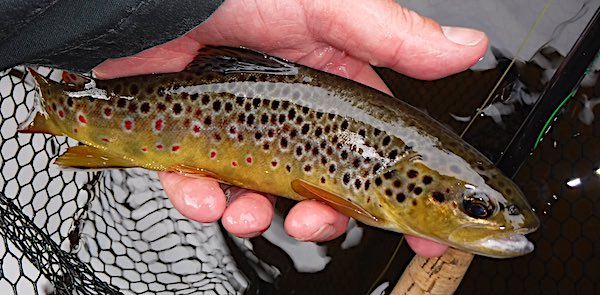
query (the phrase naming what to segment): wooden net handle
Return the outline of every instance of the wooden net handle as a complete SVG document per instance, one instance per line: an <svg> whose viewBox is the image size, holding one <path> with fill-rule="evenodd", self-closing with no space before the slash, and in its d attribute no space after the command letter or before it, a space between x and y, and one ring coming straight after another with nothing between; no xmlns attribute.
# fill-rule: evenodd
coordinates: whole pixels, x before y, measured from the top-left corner
<svg viewBox="0 0 600 295"><path fill-rule="evenodd" d="M442 257L424 258L416 255L405 270L400 279L392 291L390 295L417 294L433 294L437 295L448 294L453 294L459 285L469 266L473 258L473 254L467 253L450 247Z"/></svg>

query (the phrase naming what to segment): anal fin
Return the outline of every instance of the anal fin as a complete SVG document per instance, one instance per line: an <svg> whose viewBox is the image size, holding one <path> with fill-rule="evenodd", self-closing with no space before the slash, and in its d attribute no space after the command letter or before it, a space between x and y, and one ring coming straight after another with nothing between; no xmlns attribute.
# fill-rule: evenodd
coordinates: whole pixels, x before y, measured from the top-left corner
<svg viewBox="0 0 600 295"><path fill-rule="evenodd" d="M297 193L308 199L313 199L321 201L344 214L369 225L376 225L381 223L380 219L374 216L358 205L350 201L311 184L303 180L298 179L291 181L292 189Z"/></svg>
<svg viewBox="0 0 600 295"><path fill-rule="evenodd" d="M65 167L84 169L98 169L121 168L136 167L131 161L121 157L109 155L104 151L90 146L75 146L67 149L67 151L56 159L55 164Z"/></svg>

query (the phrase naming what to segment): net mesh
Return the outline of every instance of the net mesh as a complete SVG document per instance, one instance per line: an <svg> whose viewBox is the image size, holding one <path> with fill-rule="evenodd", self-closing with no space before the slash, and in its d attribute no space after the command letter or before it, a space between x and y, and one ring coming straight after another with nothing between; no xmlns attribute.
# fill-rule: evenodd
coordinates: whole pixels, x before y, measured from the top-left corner
<svg viewBox="0 0 600 295"><path fill-rule="evenodd" d="M77 144L70 139L39 134L16 134L18 124L27 120L34 103L34 88L22 67L0 73L1 105L1 129L0 224L0 287L4 294L230 294L243 291L247 283L224 245L224 238L218 226L192 222L178 213L164 195L155 173L139 169L81 172L60 170L50 162L68 147ZM61 75L59 71L41 71L57 81Z"/></svg>

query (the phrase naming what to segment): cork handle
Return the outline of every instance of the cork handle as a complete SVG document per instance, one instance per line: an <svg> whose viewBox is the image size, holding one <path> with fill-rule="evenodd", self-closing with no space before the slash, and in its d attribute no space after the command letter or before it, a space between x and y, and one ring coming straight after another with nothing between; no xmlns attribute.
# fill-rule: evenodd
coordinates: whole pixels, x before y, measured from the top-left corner
<svg viewBox="0 0 600 295"><path fill-rule="evenodd" d="M405 270L399 281L392 291L390 295L413 294L433 294L437 295L448 294L453 294L458 287L470 264L473 258L472 254L451 248L450 247L442 257L426 258L415 256Z"/></svg>

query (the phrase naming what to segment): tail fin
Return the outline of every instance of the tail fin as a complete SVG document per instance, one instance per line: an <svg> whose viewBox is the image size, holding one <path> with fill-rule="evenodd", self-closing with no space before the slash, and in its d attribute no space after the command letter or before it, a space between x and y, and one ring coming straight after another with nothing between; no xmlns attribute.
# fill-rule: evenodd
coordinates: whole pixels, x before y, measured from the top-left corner
<svg viewBox="0 0 600 295"><path fill-rule="evenodd" d="M50 87L53 82L38 73L33 68L28 68L36 83L38 90L38 94L35 98L35 106L31 113L26 121L21 123L18 128L18 133L42 133L54 135L63 135L63 133L59 131L49 119L48 115L45 111L45 106L43 93Z"/></svg>

